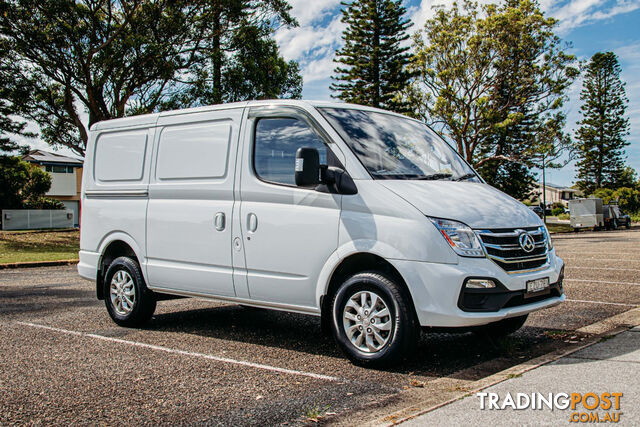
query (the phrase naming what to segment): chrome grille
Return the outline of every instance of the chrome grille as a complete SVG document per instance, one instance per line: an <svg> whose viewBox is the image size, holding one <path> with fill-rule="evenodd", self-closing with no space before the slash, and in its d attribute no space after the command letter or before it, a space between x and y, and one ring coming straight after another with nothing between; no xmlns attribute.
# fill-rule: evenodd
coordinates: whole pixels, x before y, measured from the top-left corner
<svg viewBox="0 0 640 427"><path fill-rule="evenodd" d="M477 230L476 232L480 239L486 253L488 257L507 272L518 272L538 269L547 263L548 257L546 234L542 227L530 227L505 230ZM526 232L533 238L534 244L533 251L527 252L520 246L519 237Z"/></svg>

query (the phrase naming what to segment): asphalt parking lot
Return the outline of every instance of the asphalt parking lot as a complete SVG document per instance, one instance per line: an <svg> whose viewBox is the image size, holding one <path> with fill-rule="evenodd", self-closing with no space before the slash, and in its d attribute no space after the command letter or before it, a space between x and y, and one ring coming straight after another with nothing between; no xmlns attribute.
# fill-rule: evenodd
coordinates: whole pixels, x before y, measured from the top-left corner
<svg viewBox="0 0 640 427"><path fill-rule="evenodd" d="M111 322L102 302L94 298L94 284L79 278L74 266L0 270L0 424L44 423L209 424L304 424L322 413L335 423L365 408L403 398L403 393L416 387L428 391L436 381L476 380L584 338L574 330L640 306L640 228L622 231L555 235L554 244L566 263L566 304L531 315L523 330L500 342L489 342L472 334L423 334L417 353L399 368L383 371L355 367L342 357L331 338L321 334L319 319L309 316L243 308L235 305L192 299L159 302L157 313L145 329L123 329Z"/></svg>

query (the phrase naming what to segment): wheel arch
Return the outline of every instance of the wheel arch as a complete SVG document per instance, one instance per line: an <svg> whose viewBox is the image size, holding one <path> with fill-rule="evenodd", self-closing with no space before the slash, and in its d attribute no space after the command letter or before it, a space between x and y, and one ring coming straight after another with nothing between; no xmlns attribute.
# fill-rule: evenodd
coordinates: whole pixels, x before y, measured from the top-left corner
<svg viewBox="0 0 640 427"><path fill-rule="evenodd" d="M371 252L353 252L339 260L333 268L319 297L319 303L321 312L321 316L324 322L330 318L330 308L332 297L343 282L349 277L360 272L369 271L375 271L383 274L396 282L406 292L412 312L417 316L412 293L403 276L393 264L379 254Z"/></svg>
<svg viewBox="0 0 640 427"><path fill-rule="evenodd" d="M104 239L99 249L100 257L98 262L96 280L96 297L101 300L104 299L103 287L104 283L104 276L108 267L113 260L121 256L126 256L131 258L141 266L141 271L144 278L145 272L140 261L142 258L140 249L131 237L123 233L117 233L111 235Z"/></svg>

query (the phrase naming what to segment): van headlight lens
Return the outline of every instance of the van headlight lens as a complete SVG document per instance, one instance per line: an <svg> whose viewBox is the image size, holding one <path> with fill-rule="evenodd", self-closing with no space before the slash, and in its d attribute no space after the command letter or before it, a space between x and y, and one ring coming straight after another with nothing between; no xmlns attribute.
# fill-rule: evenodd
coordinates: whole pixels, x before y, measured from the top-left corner
<svg viewBox="0 0 640 427"><path fill-rule="evenodd" d="M466 257L484 257L485 255L481 244L477 236L471 228L460 222L450 220L435 218L429 218L457 254Z"/></svg>
<svg viewBox="0 0 640 427"><path fill-rule="evenodd" d="M543 233L544 233L547 243L547 248L550 252L553 248L553 246L549 231L548 230L545 224L541 228Z"/></svg>

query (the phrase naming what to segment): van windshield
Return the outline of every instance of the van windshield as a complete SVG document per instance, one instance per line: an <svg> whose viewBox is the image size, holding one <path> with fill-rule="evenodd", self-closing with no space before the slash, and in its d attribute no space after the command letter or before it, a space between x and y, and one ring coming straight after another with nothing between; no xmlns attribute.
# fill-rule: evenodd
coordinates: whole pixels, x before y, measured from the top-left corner
<svg viewBox="0 0 640 427"><path fill-rule="evenodd" d="M374 179L411 179L434 180L468 180L481 182L474 172L450 146L425 125L417 121L390 114L346 108L318 108L321 112L346 142Z"/></svg>

